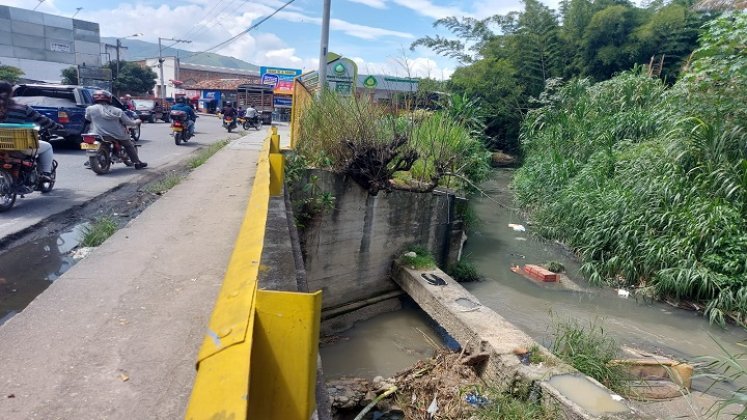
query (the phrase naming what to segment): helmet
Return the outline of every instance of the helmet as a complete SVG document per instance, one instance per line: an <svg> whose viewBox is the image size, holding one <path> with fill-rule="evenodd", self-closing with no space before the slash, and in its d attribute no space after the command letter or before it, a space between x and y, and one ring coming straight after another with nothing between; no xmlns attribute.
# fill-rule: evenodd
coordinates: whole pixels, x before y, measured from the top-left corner
<svg viewBox="0 0 747 420"><path fill-rule="evenodd" d="M112 95L108 91L102 90L97 90L92 94L94 103L102 102L111 103L112 101Z"/></svg>
<svg viewBox="0 0 747 420"><path fill-rule="evenodd" d="M130 94L126 94L125 97L126 99L130 99L132 98Z"/></svg>
<svg viewBox="0 0 747 420"><path fill-rule="evenodd" d="M0 94L5 94L9 97L11 96L13 85L10 83L6 81L2 80L1 82L0 80Z"/></svg>

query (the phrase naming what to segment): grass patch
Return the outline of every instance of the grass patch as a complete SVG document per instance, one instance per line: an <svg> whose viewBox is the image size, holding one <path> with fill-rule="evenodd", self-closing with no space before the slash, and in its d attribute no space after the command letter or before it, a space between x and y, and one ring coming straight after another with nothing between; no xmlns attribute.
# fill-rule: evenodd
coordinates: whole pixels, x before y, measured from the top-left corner
<svg viewBox="0 0 747 420"><path fill-rule="evenodd" d="M190 169L194 169L200 166L205 163L205 162L222 148L232 141L228 139L224 139L212 144L198 152L196 156L192 158L188 161L187 165Z"/></svg>
<svg viewBox="0 0 747 420"><path fill-rule="evenodd" d="M547 269L552 272L557 273L561 273L565 272L565 268L563 264L557 261L549 261L547 264Z"/></svg>
<svg viewBox="0 0 747 420"><path fill-rule="evenodd" d="M476 268L472 262L465 258L462 258L458 263L451 266L448 273L450 276L459 282L468 282L479 281L481 278Z"/></svg>
<svg viewBox="0 0 747 420"><path fill-rule="evenodd" d="M418 270L435 268L436 266L435 260L430 252L426 248L416 245L406 248L405 253L413 252L417 255L413 256L402 255L401 259L402 263L413 268Z"/></svg>
<svg viewBox="0 0 747 420"><path fill-rule="evenodd" d="M503 392L493 389L472 391L473 394L483 395L487 399L487 403L475 414L474 418L481 420L523 420L527 419L538 420L554 420L558 418L558 413L543 406L538 399L539 394L533 395L530 385L524 384L520 384L510 392Z"/></svg>
<svg viewBox="0 0 747 420"><path fill-rule="evenodd" d="M184 179L184 175L179 174L175 173L170 173L162 179L154 183L147 185L144 190L147 192L157 194L162 194L169 190L178 184Z"/></svg>
<svg viewBox="0 0 747 420"><path fill-rule="evenodd" d="M529 359L528 359L530 364L537 364L545 362L545 358L537 344L534 344L529 350Z"/></svg>
<svg viewBox="0 0 747 420"><path fill-rule="evenodd" d="M613 391L620 393L626 393L626 378L623 366L609 364L617 355L618 348L614 339L608 336L603 327L595 323L590 323L588 327L581 326L577 321L566 321L554 324L554 341L551 351L562 360L566 362L581 372L595 379Z"/></svg>
<svg viewBox="0 0 747 420"><path fill-rule="evenodd" d="M84 247L96 247L100 245L118 230L118 225L115 219L110 216L104 216L94 221L83 230L83 236L80 245Z"/></svg>

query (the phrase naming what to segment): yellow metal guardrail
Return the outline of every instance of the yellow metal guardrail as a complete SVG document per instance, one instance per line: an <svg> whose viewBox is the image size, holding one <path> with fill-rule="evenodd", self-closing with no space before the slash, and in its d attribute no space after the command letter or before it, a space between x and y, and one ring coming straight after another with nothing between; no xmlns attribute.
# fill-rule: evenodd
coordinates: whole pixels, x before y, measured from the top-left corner
<svg viewBox="0 0 747 420"><path fill-rule="evenodd" d="M192 420L213 419L308 420L315 408L315 389L316 365L321 307L321 291L312 294L258 290L258 277L270 197L283 193L283 161L280 153L277 129L273 127L264 143L260 155L252 191L240 230L210 322L208 331L198 355L197 374L185 418Z"/></svg>

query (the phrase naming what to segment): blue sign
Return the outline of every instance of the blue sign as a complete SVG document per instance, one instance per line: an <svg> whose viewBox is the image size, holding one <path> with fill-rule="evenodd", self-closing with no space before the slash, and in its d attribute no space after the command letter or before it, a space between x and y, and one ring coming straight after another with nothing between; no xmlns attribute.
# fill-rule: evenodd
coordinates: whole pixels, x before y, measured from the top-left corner
<svg viewBox="0 0 747 420"><path fill-rule="evenodd" d="M261 84L263 85L272 86L273 88L277 85L279 81L279 77L277 75L271 74L265 74L261 76Z"/></svg>
<svg viewBox="0 0 747 420"><path fill-rule="evenodd" d="M291 97L283 96L274 96L274 106L277 107L291 107L292 105L292 99Z"/></svg>

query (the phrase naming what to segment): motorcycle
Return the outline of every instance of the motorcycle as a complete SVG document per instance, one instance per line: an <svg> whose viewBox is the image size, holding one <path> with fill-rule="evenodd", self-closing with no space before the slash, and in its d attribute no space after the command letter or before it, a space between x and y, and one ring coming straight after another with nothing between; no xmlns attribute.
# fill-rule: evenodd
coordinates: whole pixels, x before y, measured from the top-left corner
<svg viewBox="0 0 747 420"><path fill-rule="evenodd" d="M100 135L94 134L83 134L83 141L80 145L82 150L86 150L90 169L99 175L105 174L109 172L112 164L121 162L128 166L133 166L133 165L123 146L115 139L110 138L106 139Z"/></svg>
<svg viewBox="0 0 747 420"><path fill-rule="evenodd" d="M133 142L137 142L140 138L141 128L140 123L134 127L129 127L128 129L131 138ZM135 111L129 110L125 110L126 115L131 119L136 120L134 121L139 121L139 117Z"/></svg>
<svg viewBox="0 0 747 420"><path fill-rule="evenodd" d="M258 116L253 118L249 117L239 117L238 119L239 123L243 128L245 130L249 130L249 128L253 127L258 131L260 130L262 123Z"/></svg>
<svg viewBox="0 0 747 420"><path fill-rule="evenodd" d="M174 138L175 143L177 146L181 144L182 141L187 142L192 136L188 127L189 118L186 112L177 110L170 112L171 126L172 133L171 134Z"/></svg>
<svg viewBox="0 0 747 420"><path fill-rule="evenodd" d="M223 127L227 129L228 133L232 133L230 132L237 127L237 125L236 120L232 117L225 117L224 115L223 120Z"/></svg>
<svg viewBox="0 0 747 420"><path fill-rule="evenodd" d="M12 124L5 124L0 134L0 212L11 210L19 194L23 199L26 194L36 191L43 193L51 192L55 183L58 163L54 159L50 180L43 180L42 172L37 163L35 154L30 156L20 151L29 148L38 149L37 135L35 129L24 127L7 127Z"/></svg>

